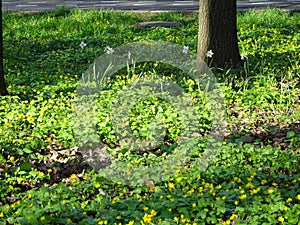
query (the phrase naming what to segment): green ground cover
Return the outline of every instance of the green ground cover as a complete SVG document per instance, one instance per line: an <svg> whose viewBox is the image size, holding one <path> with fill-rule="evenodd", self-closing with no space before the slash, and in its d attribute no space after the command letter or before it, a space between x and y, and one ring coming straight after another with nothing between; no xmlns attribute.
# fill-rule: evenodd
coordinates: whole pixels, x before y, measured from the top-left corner
<svg viewBox="0 0 300 225"><path fill-rule="evenodd" d="M97 126L102 142L111 149L111 154L126 163L141 165L151 165L172 152L181 134L180 115L169 105L157 98L151 97L137 103L129 113L131 127L137 136L147 138L150 121L158 115L168 120L166 140L154 151L139 153L130 151L120 144L111 120L108 116L115 98L124 85L135 82L141 73L146 77L170 77L181 84L187 95L201 114L199 118L202 135L189 160L184 166L178 168L172 177L154 184L146 180L144 185L133 187L105 178L93 170L82 158L76 147L72 126L72 100L76 95L76 87L81 75L95 59L106 52L108 46L114 49L123 44L150 39L170 42L189 47L191 51L196 52L198 25L197 14L173 13L145 14L89 10L85 11L61 9L54 12L39 14L3 13L4 57L6 79L11 96L0 98L0 224L281 224L300 224L300 83L300 31L300 13L284 13L278 10L238 13L239 48L244 57L244 67L239 69L212 69L224 94L227 113L227 131L221 147L206 170L199 170L199 160L205 149L205 141L211 127L210 115L205 96L190 79L185 79L183 73L170 66L160 63L142 63L120 71L108 82L108 86L99 97L97 115L99 119ZM162 20L182 22L183 26L174 28L137 29L133 26L136 22ZM79 46L82 41L87 45L83 49Z"/></svg>

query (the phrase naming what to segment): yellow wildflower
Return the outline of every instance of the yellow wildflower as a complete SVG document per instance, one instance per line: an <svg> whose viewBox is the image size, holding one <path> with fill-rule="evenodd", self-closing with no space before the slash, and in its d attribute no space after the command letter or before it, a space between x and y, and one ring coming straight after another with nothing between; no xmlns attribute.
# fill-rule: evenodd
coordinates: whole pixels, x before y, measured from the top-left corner
<svg viewBox="0 0 300 225"><path fill-rule="evenodd" d="M152 219L152 216L148 214L145 214L143 217L143 221L146 223L151 223Z"/></svg>
<svg viewBox="0 0 300 225"><path fill-rule="evenodd" d="M232 214L230 218L230 220L234 220L237 216L236 214Z"/></svg>
<svg viewBox="0 0 300 225"><path fill-rule="evenodd" d="M245 194L241 195L240 198L241 200L245 200L247 197L247 195Z"/></svg>
<svg viewBox="0 0 300 225"><path fill-rule="evenodd" d="M266 181L265 179L261 181L262 186L263 185L267 183L267 179Z"/></svg>
<svg viewBox="0 0 300 225"><path fill-rule="evenodd" d="M278 221L282 223L284 220L285 219L281 216L279 216L278 219Z"/></svg>
<svg viewBox="0 0 300 225"><path fill-rule="evenodd" d="M173 183L169 182L168 185L168 189L171 190L175 188L175 185Z"/></svg>
<svg viewBox="0 0 300 225"><path fill-rule="evenodd" d="M73 174L69 177L72 179L76 179L77 178L76 174Z"/></svg>
<svg viewBox="0 0 300 225"><path fill-rule="evenodd" d="M15 159L12 155L9 159L9 161L12 161L12 163Z"/></svg>
<svg viewBox="0 0 300 225"><path fill-rule="evenodd" d="M35 119L32 117L30 117L26 120L30 123L34 123Z"/></svg>

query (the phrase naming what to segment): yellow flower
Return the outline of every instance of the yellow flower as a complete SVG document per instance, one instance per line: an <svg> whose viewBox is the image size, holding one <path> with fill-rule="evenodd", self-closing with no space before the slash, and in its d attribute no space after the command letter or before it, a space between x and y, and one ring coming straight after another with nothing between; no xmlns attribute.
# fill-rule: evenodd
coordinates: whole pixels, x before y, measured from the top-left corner
<svg viewBox="0 0 300 225"><path fill-rule="evenodd" d="M267 181L265 179L261 181L262 186L263 185L267 183Z"/></svg>
<svg viewBox="0 0 300 225"><path fill-rule="evenodd" d="M69 177L72 179L76 179L77 178L76 174L73 174Z"/></svg>
<svg viewBox="0 0 300 225"><path fill-rule="evenodd" d="M287 201L288 202L292 202L292 198L288 198Z"/></svg>
<svg viewBox="0 0 300 225"><path fill-rule="evenodd" d="M148 211L149 208L148 207L144 207L143 209L145 212Z"/></svg>
<svg viewBox="0 0 300 225"><path fill-rule="evenodd" d="M275 191L272 189L268 189L268 193L271 194Z"/></svg>
<svg viewBox="0 0 300 225"><path fill-rule="evenodd" d="M155 210L151 210L151 212L150 213L153 218L157 213L156 214Z"/></svg>
<svg viewBox="0 0 300 225"><path fill-rule="evenodd" d="M127 223L127 225L134 225L134 221L129 221L131 222Z"/></svg>
<svg viewBox="0 0 300 225"><path fill-rule="evenodd" d="M180 182L182 179L182 177L177 177L176 180L178 182Z"/></svg>
<svg viewBox="0 0 300 225"><path fill-rule="evenodd" d="M194 193L194 189L193 188L186 193L188 194L190 194Z"/></svg>
<svg viewBox="0 0 300 225"><path fill-rule="evenodd" d="M237 99L236 102L240 105L242 105L242 100L241 99Z"/></svg>
<svg viewBox="0 0 300 225"><path fill-rule="evenodd" d="M196 203L193 203L192 206L194 209L196 207Z"/></svg>
<svg viewBox="0 0 300 225"><path fill-rule="evenodd" d="M41 223L42 222L46 219L45 218L43 215L40 219Z"/></svg>
<svg viewBox="0 0 300 225"><path fill-rule="evenodd" d="M177 221L178 223L179 219L178 217L174 217L173 219L176 223Z"/></svg>
<svg viewBox="0 0 300 225"><path fill-rule="evenodd" d="M44 177L44 173L40 171L38 172L38 176L42 177L43 175Z"/></svg>
<svg viewBox="0 0 300 225"><path fill-rule="evenodd" d="M121 219L121 216L119 215L115 218L119 220Z"/></svg>
<svg viewBox="0 0 300 225"><path fill-rule="evenodd" d="M247 197L247 195L245 194L241 195L240 198L241 200L245 200Z"/></svg>
<svg viewBox="0 0 300 225"><path fill-rule="evenodd" d="M30 123L34 123L35 119L32 117L30 117L26 120Z"/></svg>
<svg viewBox="0 0 300 225"><path fill-rule="evenodd" d="M98 184L97 182L94 186L96 187L94 188L99 188L100 186L99 182Z"/></svg>
<svg viewBox="0 0 300 225"><path fill-rule="evenodd" d="M250 182L246 184L246 188L249 189L254 188L254 185Z"/></svg>
<svg viewBox="0 0 300 225"><path fill-rule="evenodd" d="M143 217L143 221L146 223L151 223L152 219L152 216L148 214L145 214Z"/></svg>
<svg viewBox="0 0 300 225"><path fill-rule="evenodd" d="M174 184L169 182L168 185L168 189L171 190L175 188L175 185Z"/></svg>
<svg viewBox="0 0 300 225"><path fill-rule="evenodd" d="M4 214L2 213L0 213L0 218L3 218L4 216Z"/></svg>
<svg viewBox="0 0 300 225"><path fill-rule="evenodd" d="M300 194L299 195L298 193L297 198L300 202Z"/></svg>
<svg viewBox="0 0 300 225"><path fill-rule="evenodd" d="M234 201L234 204L237 205L239 204L239 201Z"/></svg>
<svg viewBox="0 0 300 225"><path fill-rule="evenodd" d="M279 216L278 219L278 221L282 223L284 220L285 219L281 216Z"/></svg>
<svg viewBox="0 0 300 225"><path fill-rule="evenodd" d="M12 161L12 163L15 159L12 155L9 159L9 161Z"/></svg>
<svg viewBox="0 0 300 225"><path fill-rule="evenodd" d="M234 220L237 216L236 214L232 214L230 218L230 220Z"/></svg>
<svg viewBox="0 0 300 225"><path fill-rule="evenodd" d="M23 178L21 177L17 177L17 183L20 184L23 180Z"/></svg>
<svg viewBox="0 0 300 225"><path fill-rule="evenodd" d="M67 224L71 224L72 222L73 221L69 218L68 217Z"/></svg>

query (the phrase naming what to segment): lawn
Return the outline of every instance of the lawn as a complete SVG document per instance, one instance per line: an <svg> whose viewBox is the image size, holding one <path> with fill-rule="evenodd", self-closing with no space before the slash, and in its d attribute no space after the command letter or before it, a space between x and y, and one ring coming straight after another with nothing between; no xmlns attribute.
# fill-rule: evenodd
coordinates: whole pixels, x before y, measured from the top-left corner
<svg viewBox="0 0 300 225"><path fill-rule="evenodd" d="M239 68L211 68L222 96L223 110L226 114L226 128L221 136L211 141L215 119L211 98L188 73L164 62L139 62L126 65L104 80L95 101L96 132L103 148L108 150L110 156L122 165L121 169L116 164L113 170L93 168L93 156L85 158L74 129L80 120L74 121L74 104L82 76L96 59L101 63L105 57L113 56L120 47L132 42L152 40L171 43L187 51L192 55L196 53L198 25L197 14L189 13L139 13L87 10L83 11L61 8L56 11L39 14L15 13L3 13L3 24L5 77L10 96L0 98L0 224L185 224L300 224L300 31L300 14L284 12L275 9L258 12L251 11L238 14L238 27L239 47L243 57L243 66ZM172 82L181 87L182 92L171 105L163 91L159 96L151 86L159 87L161 81ZM162 27L139 29L133 25L139 22L161 20L181 22L183 26L168 28ZM150 168L159 164L159 174L154 171L142 177L139 168ZM187 152L184 158L171 165L168 156L181 157L181 152ZM187 131L192 134L185 148L179 149L185 138ZM115 121L124 122L124 130L118 127ZM157 127L164 127L162 136ZM203 166L203 159L207 157L207 165ZM151 85L138 85L140 81ZM207 152L214 154L209 158Z"/></svg>

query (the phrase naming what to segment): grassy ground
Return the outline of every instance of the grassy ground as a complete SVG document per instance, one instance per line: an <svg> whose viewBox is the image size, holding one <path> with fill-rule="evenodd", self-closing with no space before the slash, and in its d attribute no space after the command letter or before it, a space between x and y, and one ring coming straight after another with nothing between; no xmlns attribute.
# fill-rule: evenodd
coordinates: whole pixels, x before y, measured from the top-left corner
<svg viewBox="0 0 300 225"><path fill-rule="evenodd" d="M167 133L161 144L152 151L136 152L126 145L116 133L110 112L123 86L139 81L141 73L144 77L159 79L163 77L170 78L182 85L188 99L193 103L199 114L197 123L201 129L198 141L186 163L176 168L174 174L166 180L152 182L143 177L145 184L133 187L112 180L97 173L83 159L76 145L72 123L72 101L75 97L78 80L92 62L108 50L108 46L113 49L130 42L151 39L176 43L180 46L188 46L193 53L197 49L197 15L180 13L141 14L104 11L92 11L68 10L62 8L54 12L39 14L7 13L3 14L4 28L4 56L6 79L11 97L0 97L0 224L281 224L300 224L300 170L299 166L300 112L299 72L300 50L300 13L283 13L278 10L269 10L261 12L247 12L238 14L238 31L240 52L244 55L244 68L223 70L212 68L224 95L227 115L227 127L222 145L206 170L199 170L200 159L206 148L208 134L212 125L207 99L197 88L194 80L184 78L184 73L163 63L142 63L120 70L110 79L98 98L97 127L102 143L109 149L112 156L127 164L150 166L172 153L182 135L181 113L165 102L153 96L137 102L129 113L129 124L136 137L147 139L153 118L160 116L167 121ZM173 28L136 29L133 25L139 21L168 20L181 22L184 26ZM79 47L81 42L87 45L83 48ZM130 177L135 175L125 173Z"/></svg>

